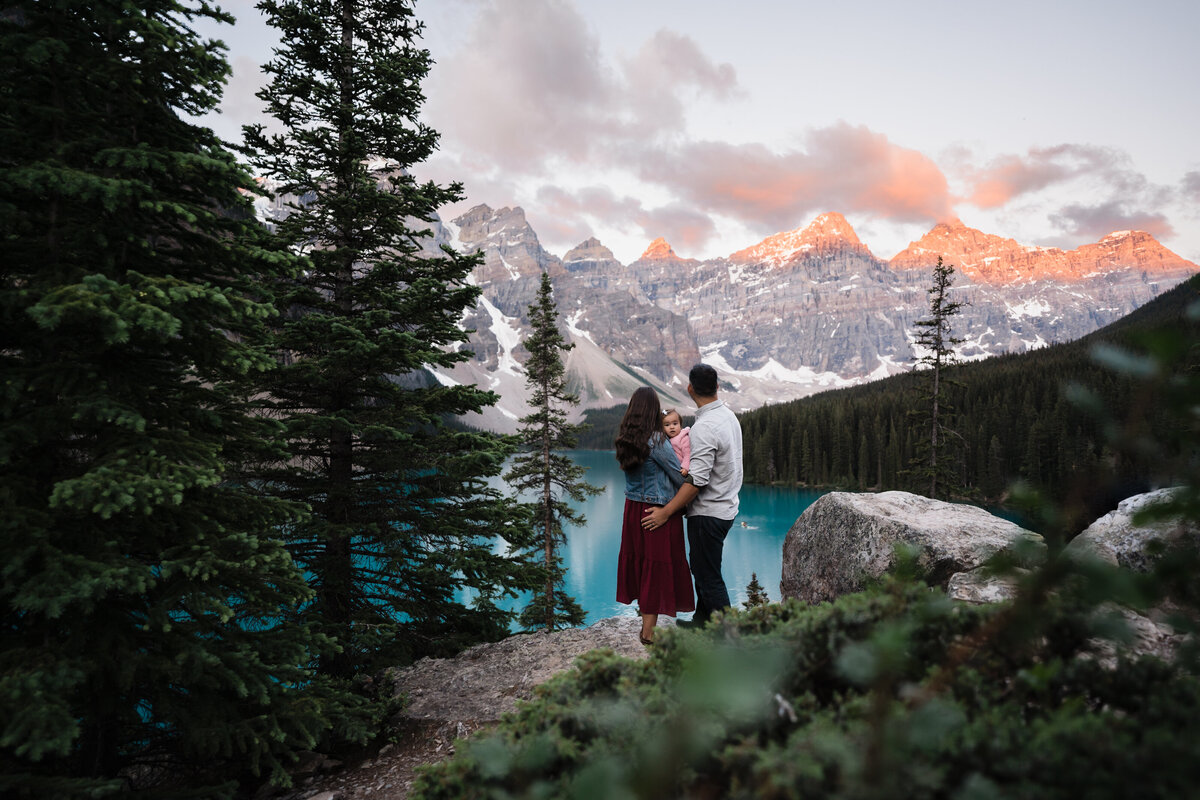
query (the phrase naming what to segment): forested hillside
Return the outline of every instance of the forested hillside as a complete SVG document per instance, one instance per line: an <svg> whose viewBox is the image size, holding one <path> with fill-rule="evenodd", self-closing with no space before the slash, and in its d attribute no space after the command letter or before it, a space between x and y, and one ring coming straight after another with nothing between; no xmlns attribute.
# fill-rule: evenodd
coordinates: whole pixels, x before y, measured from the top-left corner
<svg viewBox="0 0 1200 800"><path fill-rule="evenodd" d="M1109 419L1125 422L1144 405L1143 390L1093 358L1094 347L1103 344L1134 348L1140 339L1162 329L1197 324L1184 318L1185 306L1200 294L1200 278L1193 278L1116 323L1079 340L1023 354L1003 356L956 366L948 374L958 385L949 394L957 416L952 426L962 437L957 457L963 494L991 501L1002 500L1009 482L1021 478L1054 493L1067 490L1075 475L1092 474L1101 466L1115 483L1130 486L1145 482L1147 471L1142 466L1114 456L1102 445L1101 421L1070 402L1068 387L1075 385L1090 389L1102 400ZM879 489L911 488L905 471L913 455L916 432L908 419L918 402L919 373L907 373L874 383L825 393L741 415L747 480Z"/></svg>

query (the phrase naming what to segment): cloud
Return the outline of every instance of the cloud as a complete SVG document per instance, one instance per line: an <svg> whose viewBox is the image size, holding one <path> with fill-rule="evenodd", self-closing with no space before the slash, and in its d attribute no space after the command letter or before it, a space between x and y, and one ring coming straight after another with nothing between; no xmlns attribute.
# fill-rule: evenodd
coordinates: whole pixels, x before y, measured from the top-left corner
<svg viewBox="0 0 1200 800"><path fill-rule="evenodd" d="M736 76L731 65L712 63L689 37L661 30L618 70L602 57L599 40L575 5L565 0L530 0L520 3L482 2L474 25L464 45L434 68L427 82L427 117L449 146L466 149L487 157L495 168L530 175L547 174L558 163L589 163L600 157L613 144L682 130L685 93L698 92L726 98L737 92Z"/></svg>
<svg viewBox="0 0 1200 800"><path fill-rule="evenodd" d="M1181 188L1184 198L1188 201L1193 203L1200 204L1200 171L1194 171L1186 173L1181 182Z"/></svg>
<svg viewBox="0 0 1200 800"><path fill-rule="evenodd" d="M1179 197L1180 189L1155 184L1133 168L1129 155L1120 149L1082 144L1061 144L1053 147L1032 148L1023 155L1005 155L976 171L964 170L971 184L969 202L983 209L1000 208L1018 198L1032 197L1038 205L1059 205L1048 217L1049 223L1067 235L1054 241L1066 245L1083 240L1093 241L1116 230L1145 230L1160 239L1171 237L1176 233L1163 210ZM1065 198L1089 197L1089 202L1063 202ZM1186 177L1182 189L1187 190Z"/></svg>
<svg viewBox="0 0 1200 800"><path fill-rule="evenodd" d="M433 70L428 81L428 117L444 137L491 160L499 169L540 172L549 153L577 160L588 158L595 132L608 133L614 124L600 111L612 105L618 89L600 57L599 44L576 9L567 2L521 2L520 13L512 13L515 7L494 2L480 5L477 21L465 45Z"/></svg>
<svg viewBox="0 0 1200 800"><path fill-rule="evenodd" d="M1050 222L1069 234L1094 241L1116 230L1139 230L1146 231L1160 240L1174 235L1175 231L1165 216L1160 213L1131 210L1118 200L1095 205L1069 204L1050 216Z"/></svg>
<svg viewBox="0 0 1200 800"><path fill-rule="evenodd" d="M666 238L680 257L693 257L699 254L716 233L716 228L712 219L709 215L679 203L674 203L645 211L638 218L638 222L648 242L660 236Z"/></svg>
<svg viewBox="0 0 1200 800"><path fill-rule="evenodd" d="M666 30L660 30L623 64L624 89L623 93L636 133L651 136L664 130L682 130L685 122L684 95L693 91L698 94L707 94L719 100L728 100L742 95L734 68L729 64L714 64L691 38Z"/></svg>
<svg viewBox="0 0 1200 800"><path fill-rule="evenodd" d="M1017 197L1036 193L1056 185L1079 180L1089 180L1107 188L1115 194L1129 195L1134 193L1144 195L1145 200L1156 204L1168 201L1170 192L1162 187L1153 186L1145 177L1131 168L1129 155L1118 149L1084 144L1062 144L1051 147L1030 149L1025 155L1003 155L981 169L965 170L970 186L968 201L978 207L988 209L1002 207Z"/></svg>
<svg viewBox="0 0 1200 800"><path fill-rule="evenodd" d="M536 201L549 209L544 216L557 232L546 236L560 240L586 233L597 222L669 237L679 248L699 248L715 234L714 216L723 216L765 233L798 226L811 214L826 211L864 214L895 222L930 222L954 217L946 176L931 159L865 127L841 123L809 131L795 148L780 150L762 144L693 140L687 132L688 103L701 95L726 103L743 95L733 67L708 57L692 38L661 29L623 60L609 60L576 5L568 0L527 0L519 4L483 0L462 48L444 57L427 80L427 119L442 135L443 151L468 170L459 176L477 187L485 176L517 183L553 184L561 174L619 172L666 189L674 201L659 208L646 208L637 200L577 189L571 196L540 193ZM496 198L490 202L513 202L513 198Z"/></svg>
<svg viewBox="0 0 1200 800"><path fill-rule="evenodd" d="M545 229L547 239L568 242L578 242L592 235L591 220L624 231L637 230L648 242L658 237L663 236L682 254L699 252L716 233L715 225L708 215L693 208L676 203L654 208L646 208L638 198L617 195L606 187L586 187L575 192L568 192L556 186L547 185L540 188L537 194L537 205L530 213L539 218L539 231Z"/></svg>
<svg viewBox="0 0 1200 800"><path fill-rule="evenodd" d="M1101 148L1068 144L1047 148L1032 148L1025 156L1007 155L995 159L988 166L973 171L971 178L973 185L968 200L979 208L996 208L1005 205L1016 197L1038 191L1085 174L1096 172L1107 168L1117 155Z"/></svg>
<svg viewBox="0 0 1200 800"><path fill-rule="evenodd" d="M807 214L820 211L863 212L896 221L923 221L943 219L952 216L946 178L937 165L921 153L891 143L887 137L863 127L843 123L811 131L805 138L806 149L777 152L761 144L733 144L718 142L690 142L673 149L648 149L628 154L637 164L640 177L675 192L697 208L722 214L764 230L779 230L799 225Z"/></svg>

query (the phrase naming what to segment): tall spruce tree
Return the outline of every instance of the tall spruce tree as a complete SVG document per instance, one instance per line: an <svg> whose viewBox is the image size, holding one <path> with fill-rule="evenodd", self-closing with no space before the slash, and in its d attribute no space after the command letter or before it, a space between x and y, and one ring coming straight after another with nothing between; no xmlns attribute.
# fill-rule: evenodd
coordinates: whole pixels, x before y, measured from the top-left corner
<svg viewBox="0 0 1200 800"><path fill-rule="evenodd" d="M277 536L278 527L295 519L285 502L253 496L228 478L246 463L270 457L278 426L249 413L245 380L274 362L253 340L272 307L253 295L254 283L290 267L293 258L273 247L239 190L254 185L212 132L183 120L215 108L228 68L218 44L202 40L191 27L197 17L232 21L205 2L36 2L4 3L0 22L0 423L0 795L66 798L121 790L220 795L231 770L269 768L282 780L278 759L286 747L310 746L324 725L322 700L298 688L312 678L305 668L313 642L303 628L277 623L310 593Z"/></svg>
<svg viewBox="0 0 1200 800"><path fill-rule="evenodd" d="M932 286L927 290L930 305L928 317L917 321L916 343L922 352L917 359L918 370L922 368L926 381L922 390L921 403L916 412L920 434L917 438L916 455L910 472L920 485L927 482L930 498L936 498L952 486L961 485L961 476L948 452L959 435L949 426L954 410L946 395L946 389L950 384L943 373L957 361L953 347L964 340L952 335L952 318L960 312L964 302L951 300L949 294L955 269L939 256L933 272Z"/></svg>
<svg viewBox="0 0 1200 800"><path fill-rule="evenodd" d="M430 56L415 44L420 31L410 0L265 0L259 5L283 40L264 70L272 79L259 95L282 127L280 134L247 127L245 139L255 167L294 200L276 230L310 261L302 276L277 288L285 319L275 340L283 365L274 375L264 406L286 426L290 459L260 476L272 492L312 507L311 519L288 530L288 546L317 592L304 617L340 643L341 651L321 660L322 673L341 677L506 634L511 615L494 602L505 593L528 586L522 563L494 552L492 540L520 524L521 511L485 481L498 475L510 450L496 436L452 429L445 420L495 403L496 395L468 385L441 385L429 372L470 359L458 322L480 294L467 280L478 260L444 248L423 248L438 207L461 198L461 186L417 182L408 170L434 152L438 134L417 120ZM471 608L460 602L465 593L475 596Z"/></svg>
<svg viewBox="0 0 1200 800"><path fill-rule="evenodd" d="M529 402L532 412L521 419L518 437L522 450L504 477L515 489L537 497L529 506L534 527L540 534L537 544L544 574L543 581L520 616L520 622L524 628L553 630L582 624L586 613L564 589L564 570L558 548L565 543L564 521L581 527L587 520L569 505L566 498L579 501L603 491L584 480L585 470L560 451L576 447L581 426L567 423L566 406L578 404L578 397L567 390L564 365L560 354L575 347L565 341L557 326L558 316L549 275L543 272L536 301L528 308L532 331L524 343L530 355L524 366L527 385L531 391Z"/></svg>

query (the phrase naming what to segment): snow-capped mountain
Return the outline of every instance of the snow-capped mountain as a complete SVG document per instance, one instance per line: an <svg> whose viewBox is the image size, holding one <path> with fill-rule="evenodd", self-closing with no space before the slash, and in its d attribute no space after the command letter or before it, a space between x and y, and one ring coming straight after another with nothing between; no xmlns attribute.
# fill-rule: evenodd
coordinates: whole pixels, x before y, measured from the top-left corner
<svg viewBox="0 0 1200 800"><path fill-rule="evenodd" d="M471 359L452 370L437 370L433 377L444 383L473 383L499 394L499 404L473 423L499 431L512 431L527 412L523 341L528 332L527 308L534 300L543 270L551 276L564 332L575 346L565 358L571 382L584 408L622 405L640 384L655 387L667 404L687 407L686 371L701 358L718 369L730 407L741 410L879 378L911 368L915 322L927 314L927 287L938 256L955 266L954 296L969 303L953 323L961 358L976 359L1078 338L1121 317L1200 270L1141 231L1118 232L1071 251L1026 246L955 223L940 223L889 262L875 257L841 214L825 213L796 230L781 232L723 258L699 260L680 257L664 239L655 239L638 259L625 266L596 238L588 238L560 258L544 250L521 208L492 208L482 204L449 222L435 220L424 248L435 255L442 245L484 257L470 278L483 291L477 306L460 321L470 333ZM256 201L256 211L266 224L285 216L287 198Z"/></svg>
<svg viewBox="0 0 1200 800"><path fill-rule="evenodd" d="M584 407L622 404L639 384L655 386L669 403L686 405L686 370L700 358L716 366L725 384L724 398L739 410L883 377L911 368L914 323L927 313L926 291L937 256L956 266L954 294L969 303L955 322L955 335L965 339L958 352L968 360L1077 338L1115 320L1199 270L1143 232L1119 232L1072 251L1030 247L957 224L940 224L889 262L876 258L839 213L822 214L806 226L772 236L723 258L697 260L680 257L664 239L656 239L634 263L623 265L596 238L587 239L560 258L544 251L520 208L477 207L444 226L440 239L466 252L483 252L484 264L472 276L484 292L476 311L464 319L476 358L439 379L474 382L500 393L500 409L481 422L495 429L511 430L526 411L521 342L542 269L550 273L565 331L575 345L566 362Z"/></svg>

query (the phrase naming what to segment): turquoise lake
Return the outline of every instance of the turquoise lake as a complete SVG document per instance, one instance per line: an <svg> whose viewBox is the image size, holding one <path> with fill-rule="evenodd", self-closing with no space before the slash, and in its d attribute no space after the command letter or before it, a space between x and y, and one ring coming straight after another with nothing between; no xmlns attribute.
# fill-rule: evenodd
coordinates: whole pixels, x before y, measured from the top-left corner
<svg viewBox="0 0 1200 800"><path fill-rule="evenodd" d="M624 500L624 477L612 451L579 451L568 453L579 464L587 469L587 481L604 489L603 493L578 505L586 518L586 525L579 527L568 526L567 543L561 560L567 569L565 590L578 601L587 614L587 625L606 617L635 614L634 608L616 602L616 575ZM733 603L740 606L747 596L746 587L754 572L772 600L779 600L782 547L786 534L799 515L825 492L745 485L740 494L740 512L726 540L722 572ZM509 608L523 608L525 599L508 603Z"/></svg>

